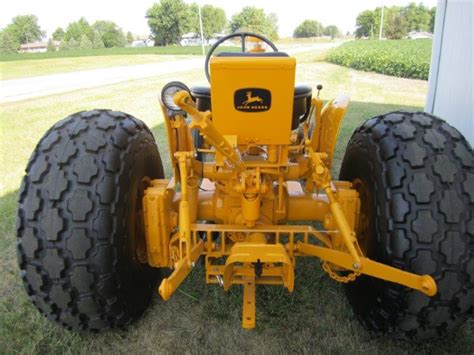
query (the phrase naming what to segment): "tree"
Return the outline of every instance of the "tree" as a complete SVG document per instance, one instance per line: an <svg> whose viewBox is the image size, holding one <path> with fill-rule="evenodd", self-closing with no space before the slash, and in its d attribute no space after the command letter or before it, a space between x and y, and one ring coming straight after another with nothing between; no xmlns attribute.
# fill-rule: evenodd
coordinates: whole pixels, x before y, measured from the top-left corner
<svg viewBox="0 0 474 355"><path fill-rule="evenodd" d="M79 42L77 41L73 38L71 38L68 42L68 46L70 50L78 49L79 47Z"/></svg>
<svg viewBox="0 0 474 355"><path fill-rule="evenodd" d="M205 5L201 8L201 12L203 27L203 33L205 38L209 40L214 34L222 32L226 26L227 20L224 10L221 8L210 5ZM197 29L195 32L199 32Z"/></svg>
<svg viewBox="0 0 474 355"><path fill-rule="evenodd" d="M429 27L431 33L434 33L435 20L436 16L436 7L432 7L430 11L430 17L431 15Z"/></svg>
<svg viewBox="0 0 474 355"><path fill-rule="evenodd" d="M201 15L202 19L203 31L204 38L208 39L208 40L212 38L214 34L222 32L225 28L227 24L227 19L224 10L221 8L210 5L205 5L201 7ZM198 17L199 8L197 3L193 3L189 5L188 13L189 12L188 22L189 26L189 31L199 34L200 32L199 15Z"/></svg>
<svg viewBox="0 0 474 355"><path fill-rule="evenodd" d="M433 31L434 27L434 19L436 11L435 7L430 9L422 4L416 5L415 3L411 3L404 7L393 6L391 7L385 7L385 12L383 28L383 32L386 37L391 39L402 38L410 31ZM356 37L374 37L374 34L378 33L380 27L381 7L374 10L367 10L359 14L356 20Z"/></svg>
<svg viewBox="0 0 474 355"><path fill-rule="evenodd" d="M408 32L407 21L405 17L401 8L394 6L387 9L386 12L386 20L384 24L384 33L386 38L391 39L400 39L405 37Z"/></svg>
<svg viewBox="0 0 474 355"><path fill-rule="evenodd" d="M251 6L247 6L243 8L241 12L233 16L231 20L230 27L232 32L243 31L247 31L254 32L268 36L271 39L278 39L278 20L275 14L266 15L263 9L258 8Z"/></svg>
<svg viewBox="0 0 474 355"><path fill-rule="evenodd" d="M128 31L126 36L127 40L127 43L130 44L134 41L134 39L133 34L129 31Z"/></svg>
<svg viewBox="0 0 474 355"><path fill-rule="evenodd" d="M323 33L324 28L320 22L313 20L305 20L294 30L293 37L298 38L303 38L316 37Z"/></svg>
<svg viewBox="0 0 474 355"><path fill-rule="evenodd" d="M5 29L1 31L0 32L0 53L17 53L18 50L20 46L20 44L16 37L10 30Z"/></svg>
<svg viewBox="0 0 474 355"><path fill-rule="evenodd" d="M279 39L278 30L278 16L274 13L270 13L267 17L267 21L269 26L269 30L268 35L272 40L277 40Z"/></svg>
<svg viewBox="0 0 474 355"><path fill-rule="evenodd" d="M79 44L79 48L82 49L92 49L93 47L93 42L84 34L81 39L81 42Z"/></svg>
<svg viewBox="0 0 474 355"><path fill-rule="evenodd" d="M84 34L91 40L93 39L94 31L86 19L82 17L78 21L72 22L67 26L63 39L69 42L72 38L78 43L80 42Z"/></svg>
<svg viewBox="0 0 474 355"><path fill-rule="evenodd" d="M190 13L190 7L182 0L160 0L160 2L153 4L151 8L148 9L146 16L151 31L154 37L155 45L162 46L173 44L179 44L183 34L184 34L193 28L193 24L189 21L193 19Z"/></svg>
<svg viewBox="0 0 474 355"><path fill-rule="evenodd" d="M341 36L341 32L337 26L333 25L330 25L324 28L324 35L329 36L333 39Z"/></svg>
<svg viewBox="0 0 474 355"><path fill-rule="evenodd" d="M8 31L10 35L14 36L16 42L22 44L29 43L41 40L45 34L41 29L38 23L38 18L34 15L21 15L13 18L12 22L4 29Z"/></svg>
<svg viewBox="0 0 474 355"><path fill-rule="evenodd" d="M98 31L94 31L93 42L92 40L93 48L104 48L105 46L103 42L100 34Z"/></svg>
<svg viewBox="0 0 474 355"><path fill-rule="evenodd" d="M410 3L409 5L402 9L404 21L405 21L406 27L407 32L412 31L429 31L430 29L431 13L429 8L425 6L421 3L417 5L414 3Z"/></svg>
<svg viewBox="0 0 474 355"><path fill-rule="evenodd" d="M356 38L367 37L372 38L379 27L380 23L380 11L374 10L375 11L369 10L364 11L357 16L356 21L356 33L355 31Z"/></svg>
<svg viewBox="0 0 474 355"><path fill-rule="evenodd" d="M52 36L53 40L60 41L64 38L65 33L63 29L64 28L59 27L53 32Z"/></svg>
<svg viewBox="0 0 474 355"><path fill-rule="evenodd" d="M47 51L49 52L53 52L57 50L52 38L49 38L47 45Z"/></svg>
<svg viewBox="0 0 474 355"><path fill-rule="evenodd" d="M117 47L124 47L126 44L126 39L121 28L115 23L111 21L97 21L93 24L92 29L100 34L102 40L106 48Z"/></svg>
<svg viewBox="0 0 474 355"><path fill-rule="evenodd" d="M68 41L67 41L63 39L60 44L59 49L59 51L69 51L71 48L70 49L69 45Z"/></svg>

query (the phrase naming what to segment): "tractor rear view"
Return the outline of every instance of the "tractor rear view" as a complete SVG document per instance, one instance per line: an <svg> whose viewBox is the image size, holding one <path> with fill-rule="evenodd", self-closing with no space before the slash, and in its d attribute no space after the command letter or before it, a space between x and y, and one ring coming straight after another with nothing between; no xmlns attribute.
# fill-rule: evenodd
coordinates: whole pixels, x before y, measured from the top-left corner
<svg viewBox="0 0 474 355"><path fill-rule="evenodd" d="M296 262L301 257L319 258L328 276L346 286L348 299L358 317L368 328L415 342L438 338L460 326L474 308L474 162L472 149L460 133L441 119L422 112L393 112L367 120L353 134L347 146L338 181L330 175L339 128L349 104L349 97L343 94L325 104L320 97L321 86L295 85L295 59L280 51L265 37L251 33L235 33L219 40L206 57L205 71L211 87L189 87L177 81L164 86L160 99L168 136L172 176L165 179L160 155L151 132L140 120L121 112L98 110L76 113L55 124L40 140L27 166L21 190L17 224L19 261L26 290L32 302L49 319L73 331L99 331L127 326L144 312L156 292L167 301L203 257L206 273L205 282L227 290L239 286L243 287L242 327L255 328L255 289L261 285L281 286L293 293ZM242 52L213 54L221 43L232 38L240 39ZM258 39L261 44L246 52L246 38Z"/></svg>

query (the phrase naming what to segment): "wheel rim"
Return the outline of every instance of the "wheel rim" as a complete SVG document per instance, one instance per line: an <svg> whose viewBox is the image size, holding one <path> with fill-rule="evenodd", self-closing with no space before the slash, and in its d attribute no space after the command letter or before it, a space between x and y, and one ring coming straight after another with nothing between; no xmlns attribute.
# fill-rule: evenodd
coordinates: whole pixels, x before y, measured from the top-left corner
<svg viewBox="0 0 474 355"><path fill-rule="evenodd" d="M151 180L147 175L138 182L136 189L135 198L132 197L133 205L131 206L130 221L130 253L133 261L138 265L147 263L147 251L144 220L143 203L143 198L145 194L145 190L151 185Z"/></svg>
<svg viewBox="0 0 474 355"><path fill-rule="evenodd" d="M370 185L366 182L361 179L357 178L352 181L354 189L358 192L360 201L360 207L359 216L356 228L356 234L359 245L365 256L371 250L369 249L373 234L374 209L373 198L373 193L369 187Z"/></svg>

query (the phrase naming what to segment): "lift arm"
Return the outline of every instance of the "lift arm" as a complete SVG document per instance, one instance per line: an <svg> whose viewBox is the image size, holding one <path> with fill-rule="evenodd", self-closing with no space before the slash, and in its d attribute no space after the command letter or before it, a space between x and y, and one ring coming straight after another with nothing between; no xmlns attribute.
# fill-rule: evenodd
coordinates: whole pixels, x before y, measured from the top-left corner
<svg viewBox="0 0 474 355"><path fill-rule="evenodd" d="M206 141L210 144L225 158L241 173L245 172L245 166L240 156L234 148L216 128L210 118L211 116L210 112L202 112L198 111L194 104L190 95L188 92L183 90L176 93L174 97L175 104L191 116L192 120L190 127L198 129Z"/></svg>
<svg viewBox="0 0 474 355"><path fill-rule="evenodd" d="M345 269L358 272L409 287L420 291L429 296L435 295L437 291L437 287L435 282L431 276L427 275L418 275L401 270L369 259L365 257L360 257L361 267L354 270L352 258L350 254L335 250L305 243L298 242L296 248L298 252L310 256L314 256Z"/></svg>

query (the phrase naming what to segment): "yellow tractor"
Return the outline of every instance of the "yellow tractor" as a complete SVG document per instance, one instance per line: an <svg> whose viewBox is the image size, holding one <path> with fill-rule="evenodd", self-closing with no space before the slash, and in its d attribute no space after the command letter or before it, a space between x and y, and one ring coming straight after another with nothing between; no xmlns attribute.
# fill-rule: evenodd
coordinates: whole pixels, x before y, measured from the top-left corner
<svg viewBox="0 0 474 355"><path fill-rule="evenodd" d="M166 179L155 140L143 122L127 114L106 109L76 113L55 124L40 140L27 166L21 190L17 224L19 262L26 290L32 302L47 318L73 331L98 331L126 326L146 310L155 292L167 301L200 261L205 265L205 282L224 289L242 286L242 327L255 328L256 286L276 285L293 292L297 259L304 257L319 258L328 277L346 285L348 300L366 327L415 342L441 337L458 326L472 313L474 302L474 162L472 149L460 133L441 119L422 112L394 112L368 119L353 134L347 146L338 181L330 175L338 132L350 99L343 94L325 104L320 97L321 86L295 85L295 59L280 51L264 36L244 32L231 34L217 42L206 57L205 71L211 87L189 87L179 82L171 82L162 89L160 100L168 135L172 176ZM236 38L241 40L241 52L216 52L222 42ZM246 51L246 38L257 38L274 51Z"/></svg>

